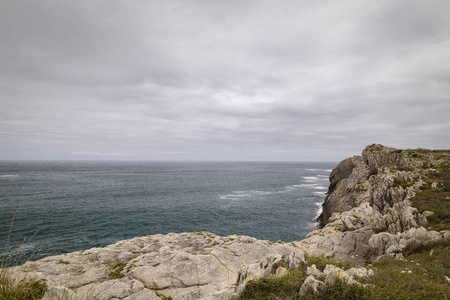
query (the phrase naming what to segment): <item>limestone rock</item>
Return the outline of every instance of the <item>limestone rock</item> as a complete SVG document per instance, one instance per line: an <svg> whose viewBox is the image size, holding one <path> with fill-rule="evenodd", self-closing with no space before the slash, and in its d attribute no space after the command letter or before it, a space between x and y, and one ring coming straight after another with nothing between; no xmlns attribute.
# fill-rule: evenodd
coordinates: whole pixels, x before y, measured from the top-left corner
<svg viewBox="0 0 450 300"><path fill-rule="evenodd" d="M284 267L278 267L276 271L276 277L282 277L287 275L288 274L288 270Z"/></svg>
<svg viewBox="0 0 450 300"><path fill-rule="evenodd" d="M326 225L333 212L342 212L350 210L366 200L369 196L369 191L365 188L364 183L367 179L370 170L364 163L363 158L356 156L351 158L347 159L342 162L334 169L330 175L330 186L327 197L325 199L322 213L318 220Z"/></svg>
<svg viewBox="0 0 450 300"><path fill-rule="evenodd" d="M251 280L256 280L264 276L269 275L275 275L279 277L285 276L288 273L287 268L299 268L301 264L306 263L304 252L296 248L292 248L290 253L286 254L271 254L267 256L258 263L254 263L249 265L245 264L241 265L239 273L238 288L239 291L242 290L246 283Z"/></svg>
<svg viewBox="0 0 450 300"><path fill-rule="evenodd" d="M374 276L373 270L369 269L369 270L363 267L359 268L351 268L350 270L346 271L340 268L333 265L327 265L323 272L326 277L325 282L327 285L331 285L335 283L339 279L344 281L349 284L353 284L362 285L361 283L357 282L354 278L354 276L363 277L361 278L366 278L370 276Z"/></svg>
<svg viewBox="0 0 450 300"><path fill-rule="evenodd" d="M311 293L314 295L322 294L326 291L326 287L325 283L321 281L316 279L314 276L310 275L305 280L300 289L299 294L303 297L304 297Z"/></svg>
<svg viewBox="0 0 450 300"><path fill-rule="evenodd" d="M396 148L387 147L377 144L373 144L368 146L363 150L362 155L365 163L370 167L372 171L376 170L381 167L386 166L386 167L397 166L403 166L407 165L407 159L402 150L394 149Z"/></svg>
<svg viewBox="0 0 450 300"><path fill-rule="evenodd" d="M374 276L373 270L364 268L365 267L357 268L352 268L347 271L333 265L326 265L326 266L323 272L317 269L315 265L311 265L313 266L307 268L307 272L308 276L304 282L299 292L302 297L306 297L309 295L317 295L326 291L328 287L334 284L337 280L341 280L349 284L354 284L362 286L368 286L362 284L355 280L355 276L362 278L366 278L370 276ZM317 278L325 276L325 283Z"/></svg>
<svg viewBox="0 0 450 300"><path fill-rule="evenodd" d="M228 299L242 289L251 276L249 272L260 272L259 276L270 270L278 271L279 276L286 274L288 267L298 267L304 260L303 253L291 245L258 240L247 236L236 236L220 237L207 232L189 233L145 236L119 242L102 248L97 248L49 257L38 261L28 262L21 266L11 269L15 275L38 278L45 278L49 287L46 297L55 298L64 295L77 299L109 300L114 299L160 299L157 294L176 299ZM242 271L243 266L253 266L246 273Z"/></svg>
<svg viewBox="0 0 450 300"><path fill-rule="evenodd" d="M425 166L425 162L414 159L420 156L410 150L405 151L374 144L363 149L362 157L355 156L342 161L332 172L330 176L330 189L323 205L323 211L320 218L322 228L309 233L305 240L293 243L298 247L304 250L309 255L322 255L340 257L347 259L358 257L363 260L378 259L385 257L400 257L406 243L413 241L425 242L443 237L445 234L425 230L420 228L427 223L427 217L433 213L429 212L419 213L417 209L411 206L410 198L415 196L415 191L422 187L424 183L420 169ZM436 155L421 151L420 157L435 165L447 163L449 155L440 153ZM437 190L439 185L435 183L431 187ZM436 171L428 168L427 172Z"/></svg>
<svg viewBox="0 0 450 300"><path fill-rule="evenodd" d="M315 265L316 264L314 264L309 267L307 267L307 275L312 275L316 277L320 277L323 276L323 273L318 269L317 268Z"/></svg>

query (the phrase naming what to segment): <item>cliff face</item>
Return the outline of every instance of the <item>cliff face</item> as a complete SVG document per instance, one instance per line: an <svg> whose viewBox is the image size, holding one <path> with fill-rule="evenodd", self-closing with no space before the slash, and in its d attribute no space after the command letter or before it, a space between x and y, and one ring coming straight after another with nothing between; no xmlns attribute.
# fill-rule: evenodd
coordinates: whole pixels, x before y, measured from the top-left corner
<svg viewBox="0 0 450 300"><path fill-rule="evenodd" d="M427 225L427 217L434 213L427 211L420 212L411 205L410 199L426 184L423 180L431 173L440 172L431 166L450 165L450 151L434 151L421 149L411 150L401 150L374 144L363 149L362 156L355 156L342 161L330 174L330 187L323 205L323 211L318 220L323 228L310 233L305 240L299 242L295 245L314 254L322 253L346 259L351 258L357 258L362 260L377 259L384 257L401 257L401 252L410 241L424 242L434 240L450 236L448 231L428 231L421 226Z"/></svg>
<svg viewBox="0 0 450 300"><path fill-rule="evenodd" d="M330 175L330 185L320 218L322 228L312 232L304 240L287 244L262 241L246 236L219 237L209 233L189 233L147 236L119 242L113 245L50 257L34 262L29 262L11 271L20 278L24 276L46 279L49 287L47 296L64 296L69 299L150 299L157 300L170 296L176 299L228 299L240 292L248 281L269 274L280 276L287 272L285 267L297 267L305 261L306 254L315 256L323 254L337 258L368 261L384 257L401 258L404 247L412 241L425 242L450 237L450 232L446 230L437 231L427 230L423 227L433 212L419 210L412 206L410 199L422 190L446 191L446 199L450 199L450 186L445 186L449 181L450 151L410 150L400 150L375 144L365 148L361 156L354 156L339 163ZM447 179L443 182L432 182L440 173ZM441 217L446 218L446 210Z"/></svg>
<svg viewBox="0 0 450 300"><path fill-rule="evenodd" d="M339 163L337 167L333 169L330 175L330 184L326 199L323 205L323 211L318 220L322 226L327 224L333 212L342 212L347 211L357 206L368 199L369 193L362 184L363 180L368 177L370 170L368 166L364 162L363 158L359 156L354 156Z"/></svg>

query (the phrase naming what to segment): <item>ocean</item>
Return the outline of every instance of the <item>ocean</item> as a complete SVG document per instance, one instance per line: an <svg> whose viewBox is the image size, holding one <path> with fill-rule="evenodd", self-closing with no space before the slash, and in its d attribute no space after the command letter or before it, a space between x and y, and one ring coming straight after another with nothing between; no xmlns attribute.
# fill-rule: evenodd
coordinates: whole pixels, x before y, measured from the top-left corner
<svg viewBox="0 0 450 300"><path fill-rule="evenodd" d="M54 162L30 161L16 162L0 161L0 248L5 249L9 234L10 242L9 256L13 256L23 252L23 258L34 254L35 259L51 254L59 254L111 244L123 239L160 233L206 231L225 236L235 234L252 236L259 239L288 242L305 238L306 234L316 227L315 219L319 215L329 184L328 176L336 163L326 162L152 162L78 161ZM9 230L15 212L16 213L10 236Z"/></svg>

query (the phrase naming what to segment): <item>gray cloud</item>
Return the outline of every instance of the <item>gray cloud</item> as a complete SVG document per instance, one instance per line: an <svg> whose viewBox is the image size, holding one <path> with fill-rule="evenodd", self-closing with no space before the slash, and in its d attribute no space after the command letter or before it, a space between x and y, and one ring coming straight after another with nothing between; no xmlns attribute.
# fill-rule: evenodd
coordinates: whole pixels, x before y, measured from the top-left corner
<svg viewBox="0 0 450 300"><path fill-rule="evenodd" d="M450 21L446 15L450 8L448 1L430 1L414 3L410 1L335 2L263 1L96 1L21 1L2 1L0 16L0 105L0 159L133 159L196 160L338 160L357 153L366 145L375 142L397 147L449 148L450 74Z"/></svg>

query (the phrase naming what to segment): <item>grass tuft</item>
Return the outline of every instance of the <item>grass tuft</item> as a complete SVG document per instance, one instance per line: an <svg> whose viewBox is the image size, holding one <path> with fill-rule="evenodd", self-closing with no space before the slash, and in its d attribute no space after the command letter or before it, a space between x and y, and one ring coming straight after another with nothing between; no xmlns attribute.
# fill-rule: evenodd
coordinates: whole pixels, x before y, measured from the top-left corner
<svg viewBox="0 0 450 300"><path fill-rule="evenodd" d="M45 293L47 287L46 280L42 279L38 280L25 278L17 282L14 281L14 279L7 269L2 269L0 275L0 299L5 300L11 300L15 299L30 300L41 299Z"/></svg>
<svg viewBox="0 0 450 300"><path fill-rule="evenodd" d="M13 300L17 299L26 300L30 300L41 299L47 289L46 280L42 279L37 280L32 278L23 278L19 280L11 272L10 267L18 266L22 259L22 253L20 252L13 258L9 258L10 237L16 213L14 213L9 230L6 245L2 257L0 269L0 300ZM24 243L29 243L32 239L31 237L28 241L24 240Z"/></svg>
<svg viewBox="0 0 450 300"><path fill-rule="evenodd" d="M111 267L112 271L109 273L109 277L113 279L123 278L125 275L121 273L124 269L127 264L126 262L121 262L116 264Z"/></svg>

